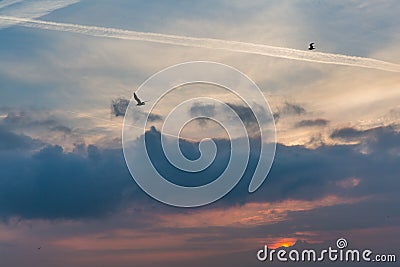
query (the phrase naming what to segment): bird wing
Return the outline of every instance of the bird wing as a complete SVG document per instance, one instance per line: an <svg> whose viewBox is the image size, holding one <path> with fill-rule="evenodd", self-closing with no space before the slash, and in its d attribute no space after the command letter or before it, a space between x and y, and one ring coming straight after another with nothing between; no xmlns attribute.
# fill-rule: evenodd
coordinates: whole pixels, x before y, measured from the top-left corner
<svg viewBox="0 0 400 267"><path fill-rule="evenodd" d="M137 102L139 105L141 102L141 101L136 94L135 92L134 94L134 98Z"/></svg>

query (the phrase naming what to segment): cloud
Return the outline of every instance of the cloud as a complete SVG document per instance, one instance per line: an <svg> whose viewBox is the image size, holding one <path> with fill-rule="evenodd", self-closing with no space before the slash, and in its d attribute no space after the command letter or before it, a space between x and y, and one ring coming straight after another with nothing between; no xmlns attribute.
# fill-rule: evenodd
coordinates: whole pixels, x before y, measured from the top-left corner
<svg viewBox="0 0 400 267"><path fill-rule="evenodd" d="M161 115L153 113L149 113L151 114L148 114L147 121L150 122L159 122L163 121L163 117ZM132 116L136 119L143 118L145 118L146 115L147 117L147 113L145 113L139 110L134 110L135 114Z"/></svg>
<svg viewBox="0 0 400 267"><path fill-rule="evenodd" d="M0 178L0 215L4 217L17 216L24 218L82 218L103 216L117 211L129 203L141 204L149 198L132 181L120 149L102 149L94 145L84 146L74 152L66 152L59 146L46 145L26 136L15 134L0 127ZM209 207L214 208L232 206L241 203L253 203L276 202L292 199L303 201L315 201L333 194L339 197L361 197L373 195L385 195L389 197L396 194L397 175L400 171L396 154L390 152L385 145L400 144L400 135L389 127L376 130L369 154L360 153L360 145L347 145L323 146L316 149L309 149L302 146L290 146L278 145L275 161L268 178L262 187L253 194L248 194L247 189L258 160L259 139L251 139L251 150L249 164L239 184L224 198ZM176 168L168 162L162 150L159 132L154 127L146 133L149 156L161 174L174 183L187 186L196 186L211 182L223 171L229 159L230 144L226 139L215 140L218 150L217 157L210 167L198 173L190 174L191 179L184 178L189 174ZM184 155L192 159L199 157L198 144L182 140L180 146Z"/></svg>
<svg viewBox="0 0 400 267"><path fill-rule="evenodd" d="M361 179L355 177L351 177L351 178L344 179L340 181L339 180L336 184L346 189L351 188L358 186L361 180Z"/></svg>
<svg viewBox="0 0 400 267"><path fill-rule="evenodd" d="M56 144L64 146L67 149L73 149L73 143L82 143L85 141L82 137L82 129L78 127L72 127L70 122L63 115L56 112L52 112L36 109L13 109L5 109L7 113L0 117L0 127L2 127L10 132L21 134L37 141L41 141L43 145L50 144Z"/></svg>
<svg viewBox="0 0 400 267"><path fill-rule="evenodd" d="M335 130L331 133L330 137L334 139L342 139L348 141L350 141L359 140L360 138L365 136L365 132L357 130L353 128L349 127L345 128L343 128Z"/></svg>
<svg viewBox="0 0 400 267"><path fill-rule="evenodd" d="M117 117L121 116L125 116L130 100L122 98L117 98L119 99L112 100L111 108L111 112ZM161 115L153 113L150 113L147 119L149 122L153 122L162 121L163 117ZM139 110L135 111L135 118L137 118L142 117L146 115L145 113Z"/></svg>
<svg viewBox="0 0 400 267"><path fill-rule="evenodd" d="M336 139L342 140L348 142L355 142L359 143L358 148L362 150L366 153L378 152L388 154L386 153L397 155L395 154L400 154L400 142L399 144L400 132L396 131L396 127L391 125L392 126L381 127L377 127L369 129L363 130L359 130L350 127L338 129L334 130L331 134L331 138Z"/></svg>
<svg viewBox="0 0 400 267"><path fill-rule="evenodd" d="M246 106L233 104L232 103L228 103L228 107L229 105L237 114L241 120L242 120L246 127L251 127L255 126L258 127L258 123L252 109Z"/></svg>
<svg viewBox="0 0 400 267"><path fill-rule="evenodd" d="M316 119L312 120L301 120L300 122L296 123L295 127L299 128L304 127L319 127L326 126L329 122L328 120L322 119Z"/></svg>
<svg viewBox="0 0 400 267"><path fill-rule="evenodd" d="M14 217L18 217L18 230L26 223L30 235L21 235L24 244L34 231L38 231L38 240L46 240L57 253L63 253L67 249L75 253L76 259L83 256L79 253L83 248L86 253L119 263L129 258L129 262L135 259L142 259L145 264L152 258L140 248L164 251L159 256L170 256L163 261L169 263L174 254L178 259L177 266L183 266L201 255L204 264L219 262L221 266L231 266L221 254L227 255L233 251L240 254L236 266L246 265L262 243L279 244L283 237L293 240L307 240L314 243L337 238L337 233L346 233L353 247L370 241L372 246L379 246L371 241L385 239L388 233L398 233L398 228L384 229L389 226L396 227L399 201L397 189L400 184L397 175L400 171L398 156L377 149L368 154L360 153L357 145L322 146L316 149L309 149L302 146L290 146L278 145L276 159L269 177L261 188L253 194L247 194L247 188L255 162L257 151L252 152L250 164L242 180L236 188L220 201L201 208L184 210L168 207L151 199L135 185L128 172L120 149L103 149L93 145L82 146L75 152L65 152L61 147L47 145L42 150L24 151L0 149L0 217L9 221ZM227 159L225 153L230 150L226 140L216 140L219 151L215 165L200 175L191 177L194 181L183 179L185 173L168 166L160 148L160 133L153 127L146 135L149 150L156 165L173 182L191 186L209 182L224 168ZM391 137L391 142L400 143L400 136L391 128L385 128L375 133L376 141ZM199 155L197 143L182 141L181 147L187 157L194 158ZM383 235L379 238L370 237L376 232ZM52 237L42 237L47 230ZM394 221L388 221L387 215L393 216ZM142 245L135 244L134 240L140 240ZM170 242L175 236L180 236L177 240ZM166 244L171 244L164 254ZM355 229L366 230L359 233ZM16 148L20 141L15 141ZM111 246L116 248L107 250Z"/></svg>
<svg viewBox="0 0 400 267"><path fill-rule="evenodd" d="M306 111L303 107L297 104L286 102L283 108L282 107L281 112L282 114L291 115L301 115L305 113Z"/></svg>
<svg viewBox="0 0 400 267"><path fill-rule="evenodd" d="M194 103L192 107L190 109L190 115L194 117L195 116L214 117L215 115L215 106L213 105L198 103Z"/></svg>
<svg viewBox="0 0 400 267"><path fill-rule="evenodd" d="M44 143L39 140L32 139L31 137L23 135L19 135L12 132L8 130L3 126L0 125L0 151L5 151L26 150L30 151L29 150L35 149L43 145L43 144Z"/></svg>
<svg viewBox="0 0 400 267"><path fill-rule="evenodd" d="M241 205L233 205L227 208L199 210L191 212L189 217L187 214L164 214L160 216L163 219L158 224L165 227L186 228L221 227L244 228L253 226L264 226L281 222L287 220L289 214L295 212L308 211L324 207L328 207L338 205L358 203L364 199L342 198L334 196L326 196L317 201L299 200L295 200L289 199L281 201L271 202L252 202Z"/></svg>
<svg viewBox="0 0 400 267"><path fill-rule="evenodd" d="M248 127L258 125L257 121L252 109L246 106L234 104L232 103L227 103L228 106L233 109L236 114L237 114L244 124L244 125ZM190 109L190 115L195 116L200 116L211 117L211 118L215 116L216 110L214 105L203 105L199 103L198 104L194 104ZM257 107L261 109L263 107Z"/></svg>
<svg viewBox="0 0 400 267"><path fill-rule="evenodd" d="M278 123L279 120L281 115L280 114L279 112L275 112L277 113L273 113L273 117L275 121L275 123Z"/></svg>
<svg viewBox="0 0 400 267"><path fill-rule="evenodd" d="M45 129L51 131L56 131L63 132L67 134L74 132L72 128L62 124L60 121L60 119L53 115L43 111L35 110L24 109L18 110L13 109L8 111L7 115L0 121L0 125L2 125L8 129L18 130L35 129Z"/></svg>
<svg viewBox="0 0 400 267"><path fill-rule="evenodd" d="M190 110L189 110L191 117L198 117L195 122L198 122L200 126L205 127L206 125L210 120L209 118L213 118L216 114L215 105L206 104L198 103L194 103Z"/></svg>
<svg viewBox="0 0 400 267"><path fill-rule="evenodd" d="M47 145L37 152L26 151L27 148L35 148L36 141L27 137L10 134L0 133L1 138L0 149L0 217L9 218L14 216L27 219L34 218L57 219L97 217L112 213L119 208L124 199L134 192L136 188L125 166L121 150L101 150L94 146L87 146L85 155L65 151L59 146ZM18 153L18 148L26 148Z"/></svg>
<svg viewBox="0 0 400 267"><path fill-rule="evenodd" d="M59 126L55 126L50 129L52 131L62 132L66 134L71 134L73 130L69 127L62 125L57 125Z"/></svg>
<svg viewBox="0 0 400 267"><path fill-rule="evenodd" d="M162 116L158 114L150 113L148 117L148 121L151 122L162 121L163 119L163 117Z"/></svg>
<svg viewBox="0 0 400 267"><path fill-rule="evenodd" d="M286 103L281 107L278 108L278 111L273 114L273 116L276 122L277 122L283 117L296 115L296 116L305 114L306 112L305 108L304 108L298 104L288 102L284 102Z"/></svg>
<svg viewBox="0 0 400 267"><path fill-rule="evenodd" d="M126 111L128 107L130 100L122 98L117 98L119 99L112 100L111 109L112 112L116 117L121 116L125 116Z"/></svg>
<svg viewBox="0 0 400 267"><path fill-rule="evenodd" d="M230 103L226 103L238 116L241 120L245 126L247 130L249 135L252 136L259 134L259 126L256 118L251 108L243 105L236 104ZM200 118L196 120L203 126L210 120L207 119L208 117L213 118L217 112L215 105L211 105L209 104L205 105L200 103L195 103L190 109L190 115L194 117L197 116L203 116L206 118ZM261 107L255 107L260 110L264 108Z"/></svg>
<svg viewBox="0 0 400 267"><path fill-rule="evenodd" d="M400 134L391 127L385 127L381 129L371 129L373 138L367 139L363 143L351 145L323 145L315 149L309 149L302 146L286 146L278 144L274 163L269 175L260 190L246 197L247 201L275 201L288 198L299 199L316 199L329 194L349 195L356 196L375 194L393 194L394 190L387 184L399 184L396 180L396 173L400 171L399 167L394 163L400 152L400 145L392 145L400 143ZM234 195L242 195L250 178L245 176L230 196L221 201L227 200ZM359 186L349 187L344 190L342 181L356 176ZM366 146L368 150L367 155L365 151Z"/></svg>

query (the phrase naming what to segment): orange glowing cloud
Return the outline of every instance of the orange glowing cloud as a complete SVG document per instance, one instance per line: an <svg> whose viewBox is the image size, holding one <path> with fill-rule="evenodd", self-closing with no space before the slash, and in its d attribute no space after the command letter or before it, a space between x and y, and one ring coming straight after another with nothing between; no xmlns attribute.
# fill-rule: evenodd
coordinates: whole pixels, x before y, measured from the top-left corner
<svg viewBox="0 0 400 267"><path fill-rule="evenodd" d="M268 241L267 243L269 248L274 249L281 247L290 247L294 245L296 243L297 239L293 238L273 238L266 241Z"/></svg>

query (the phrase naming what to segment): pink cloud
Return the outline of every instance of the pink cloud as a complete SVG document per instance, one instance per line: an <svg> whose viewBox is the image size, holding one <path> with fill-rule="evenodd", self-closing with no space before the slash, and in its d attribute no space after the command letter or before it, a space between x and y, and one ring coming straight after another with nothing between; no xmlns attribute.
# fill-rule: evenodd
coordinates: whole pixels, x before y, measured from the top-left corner
<svg viewBox="0 0 400 267"><path fill-rule="evenodd" d="M200 227L220 226L239 227L237 228L271 224L286 220L289 212L298 211L306 211L318 208L344 204L351 204L365 200L365 198L344 198L331 195L333 196L327 196L321 199L313 201L299 200L285 200L280 202L264 203L248 203L244 205L225 208L206 210L200 210L188 213L181 214L163 215L160 216L159 225L165 227L183 228Z"/></svg>
<svg viewBox="0 0 400 267"><path fill-rule="evenodd" d="M360 184L361 180L361 179L354 177L349 177L351 178L344 179L337 182L336 181L336 185L337 185L345 189L348 189L356 187Z"/></svg>

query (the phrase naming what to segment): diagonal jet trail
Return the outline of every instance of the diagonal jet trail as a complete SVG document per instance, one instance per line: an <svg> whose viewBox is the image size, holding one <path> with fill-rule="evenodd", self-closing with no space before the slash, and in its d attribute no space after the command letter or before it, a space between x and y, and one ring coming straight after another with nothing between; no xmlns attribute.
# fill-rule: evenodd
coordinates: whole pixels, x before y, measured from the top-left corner
<svg viewBox="0 0 400 267"><path fill-rule="evenodd" d="M22 1L23 0L4 0L0 2L0 9L1 9L5 7L9 6Z"/></svg>
<svg viewBox="0 0 400 267"><path fill-rule="evenodd" d="M141 32L111 28L63 23L54 22L0 15L0 22L7 21L17 23L22 26L43 29L68 32L83 34L91 36L104 37L117 39L143 41L167 44L183 46L216 49L262 55L311 62L340 65L354 66L358 67L376 69L393 72L400 72L400 65L370 58L359 57L336 54L306 51L294 49L242 42L213 39L171 35L153 33Z"/></svg>
<svg viewBox="0 0 400 267"><path fill-rule="evenodd" d="M54 11L71 5L79 2L81 0L2 0L0 3L0 16L7 16L20 17L32 19L40 17L48 14ZM0 20L0 29L12 26L18 23L18 22L7 20Z"/></svg>

